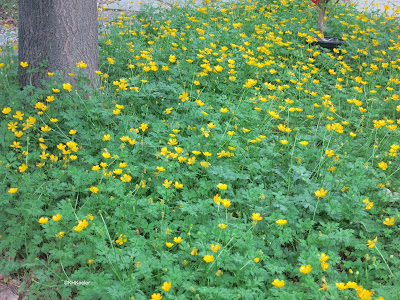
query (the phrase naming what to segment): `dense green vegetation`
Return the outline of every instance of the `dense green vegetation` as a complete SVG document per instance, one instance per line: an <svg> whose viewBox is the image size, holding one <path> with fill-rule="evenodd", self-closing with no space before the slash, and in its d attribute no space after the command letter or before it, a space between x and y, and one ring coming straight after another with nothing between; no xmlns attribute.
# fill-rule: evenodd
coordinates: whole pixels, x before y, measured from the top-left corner
<svg viewBox="0 0 400 300"><path fill-rule="evenodd" d="M307 1L250 1L201 7L175 7L167 11L147 10L135 16L122 14L108 26L100 42L102 65L98 73L102 88L89 91L83 73L86 63L77 61L76 83L61 81L59 74L51 74L44 88L18 87L16 76L18 63L29 68L29 62L18 62L6 46L0 59L0 207L0 269L2 273L23 279L22 290L30 299L198 299L396 299L400 296L399 221L399 189L400 59L400 27L398 19L386 15L357 12L351 5L339 5L331 16L325 34L347 40L341 49L331 52L316 45L316 13Z"/></svg>

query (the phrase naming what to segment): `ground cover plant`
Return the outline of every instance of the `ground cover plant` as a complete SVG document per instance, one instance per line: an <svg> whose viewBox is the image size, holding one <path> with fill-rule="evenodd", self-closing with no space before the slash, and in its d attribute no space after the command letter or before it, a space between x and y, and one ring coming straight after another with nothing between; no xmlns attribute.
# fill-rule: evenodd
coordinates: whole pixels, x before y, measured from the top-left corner
<svg viewBox="0 0 400 300"><path fill-rule="evenodd" d="M17 88L16 71L19 63L4 47L0 63L0 150L0 204L0 271L22 281L21 290L31 299L395 299L400 296L400 271L399 198L396 191L399 187L400 61L400 27L398 19L386 15L358 12L350 5L339 5L332 15L325 34L342 37L347 41L341 49L330 52L313 43L318 33L311 1L228 2L202 7L174 7L167 11L149 9L134 16L123 14L109 24L100 41L101 67L98 73L102 88L88 92L82 73L84 62L77 62L76 83L64 82L55 73L43 88Z"/></svg>

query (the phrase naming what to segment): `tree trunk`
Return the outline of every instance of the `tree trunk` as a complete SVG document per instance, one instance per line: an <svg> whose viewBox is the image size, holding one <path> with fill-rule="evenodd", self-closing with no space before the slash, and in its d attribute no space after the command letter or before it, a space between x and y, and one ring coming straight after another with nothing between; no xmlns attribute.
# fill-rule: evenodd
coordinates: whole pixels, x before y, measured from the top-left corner
<svg viewBox="0 0 400 300"><path fill-rule="evenodd" d="M18 56L19 62L28 62L28 67L19 66L19 83L24 86L29 85L40 86L40 80L46 78L48 72L60 71L66 83L75 81L67 73L76 73L76 63L82 61L87 64L86 75L95 87L97 77L94 71L99 69L98 44L97 0L19 0Z"/></svg>

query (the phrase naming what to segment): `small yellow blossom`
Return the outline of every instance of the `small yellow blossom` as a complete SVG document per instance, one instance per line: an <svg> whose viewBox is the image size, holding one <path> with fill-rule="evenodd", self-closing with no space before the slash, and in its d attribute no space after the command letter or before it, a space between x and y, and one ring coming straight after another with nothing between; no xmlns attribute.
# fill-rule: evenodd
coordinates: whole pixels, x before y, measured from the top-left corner
<svg viewBox="0 0 400 300"><path fill-rule="evenodd" d="M216 186L221 190L226 190L227 189L227 185L225 184L220 183Z"/></svg>
<svg viewBox="0 0 400 300"><path fill-rule="evenodd" d="M3 108L2 111L3 114L9 114L11 112L11 108L9 107L5 107L7 108Z"/></svg>
<svg viewBox="0 0 400 300"><path fill-rule="evenodd" d="M389 226L393 226L395 224L395 220L392 216L392 218L386 218L384 222L382 223L385 225Z"/></svg>
<svg viewBox="0 0 400 300"><path fill-rule="evenodd" d="M168 242L166 242L165 245L169 248L170 248L175 244Z"/></svg>
<svg viewBox="0 0 400 300"><path fill-rule="evenodd" d="M92 193L97 193L99 190L97 187L92 186L91 185L90 190Z"/></svg>
<svg viewBox="0 0 400 300"><path fill-rule="evenodd" d="M315 196L319 198L321 198L325 196L327 194L328 190L324 190L324 188L320 188L322 189L315 191Z"/></svg>
<svg viewBox="0 0 400 300"><path fill-rule="evenodd" d="M263 219L260 214L261 213L253 213L252 215L252 219L256 221L261 221Z"/></svg>
<svg viewBox="0 0 400 300"><path fill-rule="evenodd" d="M173 239L175 243L179 244L180 243L182 242L182 238L180 237L174 237L174 239Z"/></svg>
<svg viewBox="0 0 400 300"><path fill-rule="evenodd" d="M48 218L42 217L37 221L41 224L44 224L48 222L50 220Z"/></svg>
<svg viewBox="0 0 400 300"><path fill-rule="evenodd" d="M52 220L57 222L57 221L61 220L62 216L62 215L58 213L59 214L54 215L52 218Z"/></svg>
<svg viewBox="0 0 400 300"><path fill-rule="evenodd" d="M341 290L344 290L348 288L348 286L342 282L338 283L336 283L336 287Z"/></svg>
<svg viewBox="0 0 400 300"><path fill-rule="evenodd" d="M388 163L386 163L382 161L383 162L381 162L378 164L379 168L383 169L381 170L386 170L388 165L386 164Z"/></svg>
<svg viewBox="0 0 400 300"><path fill-rule="evenodd" d="M370 248L373 248L374 247L376 242L377 242L377 237L375 237L375 239L371 241L372 240L368 240L367 242L367 246Z"/></svg>
<svg viewBox="0 0 400 300"><path fill-rule="evenodd" d="M272 283L272 285L274 285L276 287L280 288L284 286L285 284L284 280L275 279Z"/></svg>
<svg viewBox="0 0 400 300"><path fill-rule="evenodd" d="M172 285L171 282L164 282L162 286L162 289L166 292L168 292L171 288Z"/></svg>
<svg viewBox="0 0 400 300"><path fill-rule="evenodd" d="M219 244L213 245L215 244L211 244L210 249L214 252L216 253L217 252L221 249L221 246Z"/></svg>
<svg viewBox="0 0 400 300"><path fill-rule="evenodd" d="M280 219L275 222L279 225L283 225L287 224L287 220Z"/></svg>
<svg viewBox="0 0 400 300"><path fill-rule="evenodd" d="M8 191L8 193L12 194L17 192L18 190L18 188L10 188Z"/></svg>
<svg viewBox="0 0 400 300"><path fill-rule="evenodd" d="M155 293L151 295L151 300L161 300L162 298L161 294L159 293Z"/></svg>
<svg viewBox="0 0 400 300"><path fill-rule="evenodd" d="M70 83L67 83L63 84L63 89L67 90L67 91L71 92L72 86Z"/></svg>
<svg viewBox="0 0 400 300"><path fill-rule="evenodd" d="M66 232L61 231L63 232L59 232L58 234L55 234L56 237L60 239L63 238L63 237L65 233Z"/></svg>
<svg viewBox="0 0 400 300"><path fill-rule="evenodd" d="M191 255L196 256L198 255L198 249L194 247L191 252Z"/></svg>
<svg viewBox="0 0 400 300"><path fill-rule="evenodd" d="M312 269L311 265L306 265L308 266L301 266L300 268L300 272L303 274L308 274Z"/></svg>
<svg viewBox="0 0 400 300"><path fill-rule="evenodd" d="M203 258L203 260L207 263L209 263L214 261L214 259L213 255L205 255Z"/></svg>

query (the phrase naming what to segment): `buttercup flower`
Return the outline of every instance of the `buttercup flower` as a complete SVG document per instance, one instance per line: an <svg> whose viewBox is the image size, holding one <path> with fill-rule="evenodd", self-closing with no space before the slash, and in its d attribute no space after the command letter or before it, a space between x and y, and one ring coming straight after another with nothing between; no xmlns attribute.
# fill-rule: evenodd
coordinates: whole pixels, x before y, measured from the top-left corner
<svg viewBox="0 0 400 300"><path fill-rule="evenodd" d="M182 242L182 238L180 237L174 237L174 239L173 239L175 243L179 244L180 243Z"/></svg>
<svg viewBox="0 0 400 300"><path fill-rule="evenodd" d="M287 220L280 219L276 221L277 224L282 226L283 225L287 224Z"/></svg>
<svg viewBox="0 0 400 300"><path fill-rule="evenodd" d="M367 242L367 246L370 248L373 248L374 247L376 242L377 242L377 237L375 237L375 239L371 241L372 240L368 240Z"/></svg>
<svg viewBox="0 0 400 300"><path fill-rule="evenodd" d="M161 300L162 298L161 294L159 293L154 293L153 295L152 293L151 300Z"/></svg>
<svg viewBox="0 0 400 300"><path fill-rule="evenodd" d="M321 188L320 190L315 191L315 196L319 198L320 198L324 197L327 193L329 191L325 190L323 189L325 188Z"/></svg>
<svg viewBox="0 0 400 300"><path fill-rule="evenodd" d="M52 217L53 221L57 221L61 220L62 216L61 214L57 214Z"/></svg>
<svg viewBox="0 0 400 300"><path fill-rule="evenodd" d="M308 266L301 266L300 268L300 272L303 274L308 274L312 269L311 265L306 265Z"/></svg>
<svg viewBox="0 0 400 300"><path fill-rule="evenodd" d="M48 218L42 217L37 221L41 224L44 224L48 222L49 221Z"/></svg>
<svg viewBox="0 0 400 300"><path fill-rule="evenodd" d="M203 260L207 263L209 263L214 261L214 259L213 255L205 255L203 258Z"/></svg>
<svg viewBox="0 0 400 300"><path fill-rule="evenodd" d="M162 288L165 292L168 292L171 288L172 285L171 282L164 282Z"/></svg>
<svg viewBox="0 0 400 300"><path fill-rule="evenodd" d="M227 189L227 185L225 184L220 183L216 186L221 190L226 190Z"/></svg>
<svg viewBox="0 0 400 300"><path fill-rule="evenodd" d="M252 215L252 219L256 221L261 221L263 219L260 214L261 213L253 213Z"/></svg>
<svg viewBox="0 0 400 300"><path fill-rule="evenodd" d="M395 224L395 220L392 216L392 218L386 218L384 222L382 223L385 225L389 226L393 226Z"/></svg>
<svg viewBox="0 0 400 300"><path fill-rule="evenodd" d="M272 285L274 285L276 287L280 288L284 286L285 284L284 280L275 279L272 283Z"/></svg>

